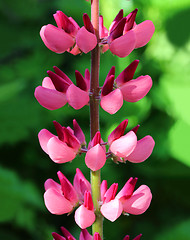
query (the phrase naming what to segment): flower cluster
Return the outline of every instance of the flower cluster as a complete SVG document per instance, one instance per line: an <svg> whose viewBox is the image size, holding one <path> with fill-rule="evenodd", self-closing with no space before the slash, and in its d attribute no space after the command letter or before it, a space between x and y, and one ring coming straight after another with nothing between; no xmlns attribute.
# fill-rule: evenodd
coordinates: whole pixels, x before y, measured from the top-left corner
<svg viewBox="0 0 190 240"><path fill-rule="evenodd" d="M35 96L39 103L44 107L50 110L54 110L63 107L67 103L75 109L77 110L80 109L89 103L90 87L90 73L88 69L85 70L85 74L84 78L79 71L75 71L76 83L77 86L75 86L69 77L57 67L53 67L55 72L47 71L48 77L43 78L42 86L38 86L35 91ZM120 73L116 79L115 76L115 67L113 66L110 70L106 78L100 94L100 104L103 109L107 112L111 114L115 113L121 108L123 104L123 100L130 102L136 102L143 98L148 93L152 86L152 80L149 75L141 76L133 80L134 73L139 63L139 60L135 60Z"/></svg>
<svg viewBox="0 0 190 240"><path fill-rule="evenodd" d="M60 183L60 184L51 179L46 180L45 185L45 192L44 196L45 204L48 210L53 214L60 215L72 212L75 207L78 207L74 214L75 221L80 228L84 229L92 225L95 220L95 211L92 200L91 193L91 186L90 184L79 169L76 169L76 173L74 179L73 186L69 181L60 171L57 173ZM123 213L138 215L144 213L148 208L152 199L152 195L149 187L145 185L141 185L138 189L134 191L135 186L138 178L130 178L116 196L118 185L119 184L113 183L108 190L107 187L107 181L103 179L101 186L101 202L99 202L101 212L104 217L113 222Z"/></svg>
<svg viewBox="0 0 190 240"><path fill-rule="evenodd" d="M139 127L139 125L132 129L132 130L125 134L124 133L128 123L127 119L123 121L112 131L108 137L108 142L103 142L100 132L97 132L94 137L89 143L86 149L86 143L85 136L82 130L75 119L73 121L73 128L61 126L58 122L55 121L53 122L57 132L57 136L54 135L46 129L41 130L38 135L40 144L42 148L49 156L55 163L63 163L71 161L75 158L77 154L86 153L85 160L87 167L94 171L101 169L105 164L107 158L112 157L115 162L126 162L127 160L134 163L139 163L145 161L151 154L153 150L155 143L152 137L148 135L138 141L137 138L136 133ZM107 153L106 151L106 144L109 148Z"/></svg>

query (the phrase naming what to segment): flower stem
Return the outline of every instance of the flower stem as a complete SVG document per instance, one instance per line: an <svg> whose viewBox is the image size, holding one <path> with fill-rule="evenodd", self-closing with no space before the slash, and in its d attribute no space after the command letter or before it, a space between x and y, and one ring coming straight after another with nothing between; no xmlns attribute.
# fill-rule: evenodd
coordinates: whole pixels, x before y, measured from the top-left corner
<svg viewBox="0 0 190 240"><path fill-rule="evenodd" d="M100 51L98 43L94 50L91 51L91 73L90 92L92 93L90 97L90 127L91 139L93 138L97 131L99 131L99 97L98 99L99 93L99 75L100 55ZM96 219L93 225L92 226L92 234L94 235L95 231L99 233L102 239L103 239L103 218L100 212L99 202L101 199L100 191L101 175L101 171L99 170L97 171L91 171L91 179L92 197L94 205L96 215ZM99 0L91 0L91 19L95 32L98 41L99 43Z"/></svg>

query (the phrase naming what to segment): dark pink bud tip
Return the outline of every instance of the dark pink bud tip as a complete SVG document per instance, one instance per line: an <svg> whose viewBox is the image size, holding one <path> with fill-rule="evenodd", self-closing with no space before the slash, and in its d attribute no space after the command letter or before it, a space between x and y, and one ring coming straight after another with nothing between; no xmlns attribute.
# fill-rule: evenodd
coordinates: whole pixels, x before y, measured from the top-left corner
<svg viewBox="0 0 190 240"><path fill-rule="evenodd" d="M134 24L135 20L138 10L137 8L131 12L127 17L127 19L125 27L125 31L128 31L132 29Z"/></svg>
<svg viewBox="0 0 190 240"><path fill-rule="evenodd" d="M67 239L58 234L54 232L53 231L52 235L54 239L55 240L65 240Z"/></svg>
<svg viewBox="0 0 190 240"><path fill-rule="evenodd" d="M65 236L67 240L76 240L66 228L62 227L61 226L61 230L63 234L63 236Z"/></svg>
<svg viewBox="0 0 190 240"><path fill-rule="evenodd" d="M113 183L110 187L106 192L104 196L104 200L102 200L106 203L114 199L118 188L118 183Z"/></svg>
<svg viewBox="0 0 190 240"><path fill-rule="evenodd" d="M48 70L47 73L51 79L57 91L62 92L64 92L65 93L70 84L61 77L53 72Z"/></svg>
<svg viewBox="0 0 190 240"><path fill-rule="evenodd" d="M53 68L56 74L60 76L62 78L67 82L68 82L69 85L73 83L72 82L68 76L56 66L53 67Z"/></svg>
<svg viewBox="0 0 190 240"><path fill-rule="evenodd" d="M94 32L95 32L92 24L89 17L85 12L83 15L83 20L85 28L90 32L94 34Z"/></svg>
<svg viewBox="0 0 190 240"><path fill-rule="evenodd" d="M95 232L94 235L94 240L101 240L100 234L97 232Z"/></svg>
<svg viewBox="0 0 190 240"><path fill-rule="evenodd" d="M80 143L84 145L85 143L86 145L85 136L82 130L79 125L75 119L73 119L73 126L74 134L76 137L80 142Z"/></svg>
<svg viewBox="0 0 190 240"><path fill-rule="evenodd" d="M114 75L112 75L108 77L105 82L102 88L101 95L104 96L108 95L111 91L112 93L114 81Z"/></svg>
<svg viewBox="0 0 190 240"><path fill-rule="evenodd" d="M117 24L123 17L123 10L122 8L116 16L111 25L109 30L110 32L114 29Z"/></svg>
<svg viewBox="0 0 190 240"><path fill-rule="evenodd" d="M110 43L115 39L123 35L123 32L126 21L126 18L124 18L120 20L117 25L116 24L113 30L112 28L112 31L110 33L109 40L108 40Z"/></svg>
<svg viewBox="0 0 190 240"><path fill-rule="evenodd" d="M78 87L82 90L87 91L88 89L86 82L84 78L80 72L76 70L75 72L76 82L77 87Z"/></svg>
<svg viewBox="0 0 190 240"><path fill-rule="evenodd" d="M137 67L139 63L139 60L134 60L131 64L126 67L118 76L116 79L116 84L117 82L118 86L120 86L125 83L133 79L133 77L135 73Z"/></svg>
<svg viewBox="0 0 190 240"><path fill-rule="evenodd" d="M84 196L84 207L85 207L89 210L93 211L94 209L92 197L90 192L89 191L85 191Z"/></svg>
<svg viewBox="0 0 190 240"><path fill-rule="evenodd" d="M134 240L140 240L140 239L142 235L143 234L140 234L133 239Z"/></svg>
<svg viewBox="0 0 190 240"><path fill-rule="evenodd" d="M136 134L140 126L141 125L138 125L134 127L131 131L132 131Z"/></svg>
<svg viewBox="0 0 190 240"><path fill-rule="evenodd" d="M130 240L129 235L127 235L122 239L125 240L129 240L129 238Z"/></svg>
<svg viewBox="0 0 190 240"><path fill-rule="evenodd" d="M97 132L96 133L93 139L92 138L91 147L92 147L96 145L101 143L101 135L99 131Z"/></svg>
<svg viewBox="0 0 190 240"><path fill-rule="evenodd" d="M120 123L112 132L108 137L108 143L110 144L115 140L116 140L122 136L123 136L126 128L128 124L128 119L126 119Z"/></svg>
<svg viewBox="0 0 190 240"><path fill-rule="evenodd" d="M63 128L57 121L53 121L54 126L56 130L59 140L64 141L64 137Z"/></svg>

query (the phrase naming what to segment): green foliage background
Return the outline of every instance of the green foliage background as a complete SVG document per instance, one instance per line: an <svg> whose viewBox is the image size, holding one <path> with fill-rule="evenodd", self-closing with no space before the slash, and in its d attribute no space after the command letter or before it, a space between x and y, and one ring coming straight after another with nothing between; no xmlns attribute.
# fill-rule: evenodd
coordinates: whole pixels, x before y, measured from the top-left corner
<svg viewBox="0 0 190 240"><path fill-rule="evenodd" d="M150 43L145 47L135 50L128 58L120 59L108 52L101 56L101 84L112 65L116 66L117 75L131 62L135 59L139 59L140 63L135 76L150 74L154 83L151 92L142 100L137 103L125 103L119 112L112 116L100 109L101 119L101 130L104 141L112 129L124 119L129 118L128 130L138 124L142 125L138 132L139 138L149 134L154 137L156 144L153 154L148 160L140 164L127 163L116 166L110 160L102 172L103 179L108 179L108 183L119 182L120 189L129 177L134 176L139 178L137 185L146 184L151 188L153 195L151 206L147 212L139 216L123 216L114 223L105 220L105 239L122 239L126 234L130 234L133 239L137 234L144 233L142 239L161 240L190 240L190 193L189 189L190 179L190 149L189 145L190 127L190 115L189 111L190 95L190 35L189 28L190 4L189 0L145 0L137 0L131 1L121 0L101 1L101 12L104 16L107 28L121 7L126 15L135 8L139 8L137 23L149 19L155 23L156 31ZM63 225L71 231L77 239L80 231L74 222L72 213L69 217L51 215L44 206L43 199L43 183L48 177L57 180L56 171L61 170L72 181L76 166L80 168L88 179L90 174L85 166L83 157L77 157L73 162L62 165L55 165L39 146L37 135L42 128L46 128L55 133L52 122L55 119L65 126L72 124L72 119L76 118L84 131L89 142L89 114L88 106L76 112L70 106L54 111L49 111L43 108L38 104L33 95L34 90L46 75L46 71L57 64L73 81L75 68L83 73L85 69L90 67L89 59L91 54L75 57L67 53L59 55L48 50L44 45L39 36L40 27L49 23L55 24L52 15L58 9L73 17L82 26L82 12L90 13L90 3L83 0L74 0L66 1L56 0L52 1L44 0L8 0L0 2L0 29L1 33L0 44L0 157L0 239L11 240L47 240L52 239L51 235L52 231L60 232L59 227Z"/></svg>

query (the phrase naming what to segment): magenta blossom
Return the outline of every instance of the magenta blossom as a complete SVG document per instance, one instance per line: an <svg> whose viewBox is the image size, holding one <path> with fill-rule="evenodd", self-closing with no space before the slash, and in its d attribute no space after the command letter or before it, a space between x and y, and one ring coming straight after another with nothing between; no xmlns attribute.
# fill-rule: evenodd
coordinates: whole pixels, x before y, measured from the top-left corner
<svg viewBox="0 0 190 240"><path fill-rule="evenodd" d="M62 127L59 123L55 121L53 122L56 129L57 133L58 136L53 135L52 133L45 129L43 129L39 132L38 136L40 144L42 148L49 156L55 163L63 163L68 162L73 160L80 151L81 146L85 145L85 137L80 127L74 118L73 122L73 126L74 130L68 127Z"/></svg>
<svg viewBox="0 0 190 240"><path fill-rule="evenodd" d="M55 240L76 240L66 228L62 227L61 228L61 229L63 236L60 235L54 232L53 231L52 235L54 239ZM88 231L86 230L88 229L82 229L79 237L79 240L101 240L100 234L97 232L94 233L94 236L90 235ZM140 240L140 239L142 235L143 234L141 234L137 236L132 240ZM122 239L125 240L129 240L129 235L127 235Z"/></svg>
<svg viewBox="0 0 190 240"><path fill-rule="evenodd" d="M75 212L75 220L78 225L83 229L88 227L92 225L95 220L94 208L91 195L91 190L90 183L86 180L81 171L77 169L74 182L74 186L70 183L68 179L59 171L57 174L61 184L56 183L54 180L50 179L46 180L45 185L45 191L44 198L45 204L47 208L52 214L61 215L67 213L69 213L76 207L80 204L79 208ZM84 194L81 198L81 192L84 192Z"/></svg>
<svg viewBox="0 0 190 240"><path fill-rule="evenodd" d="M103 216L109 220L113 222L114 221L123 213L121 212L137 215L144 213L148 208L150 204L152 197L151 191L150 190L148 186L144 185L141 185L135 192L134 190L137 180L137 178L130 178L126 183L119 193L116 195L118 184L116 183L112 184L108 190L107 189L107 181L105 180L102 182L101 187L101 194L103 203L100 210Z"/></svg>
<svg viewBox="0 0 190 240"><path fill-rule="evenodd" d="M103 22L103 18L104 17L100 16L100 24L99 28L101 41L100 40L100 44L103 46L102 51L104 52L108 50L108 47L112 53L120 57L125 57L127 56L136 48L142 47L148 43L152 36L154 32L155 28L153 23L149 20L147 20L139 24L135 24L135 20L138 9L133 10L128 16L124 17L123 16L123 10L120 10L120 11L115 18L109 28L109 31L104 27Z"/></svg>
<svg viewBox="0 0 190 240"><path fill-rule="evenodd" d="M97 132L92 140L89 144L89 148L86 154L85 158L85 162L88 168L89 168L93 171L96 171L102 168L104 165L106 161L106 154L105 147L100 144L104 141L102 141L100 132Z"/></svg>
<svg viewBox="0 0 190 240"><path fill-rule="evenodd" d="M127 101L128 102L136 102L145 97L147 93L148 93L152 86L152 80L150 76L149 75L141 76L135 79L133 79L133 77L139 62L138 60L135 60L126 68L120 73L116 79L115 78L115 67L113 66L110 70L103 85L101 93L101 100L100 104L102 108L106 111L111 114L115 114L122 106L123 104L123 100Z"/></svg>
<svg viewBox="0 0 190 240"><path fill-rule="evenodd" d="M127 119L123 121L111 132L112 133L108 136L108 140L109 148L115 160L121 162L129 161L135 163L139 163L145 161L151 154L153 150L155 144L154 139L150 136L148 135L141 139L137 141L137 138L136 133L139 127L139 125L124 135L124 133L128 123Z"/></svg>
<svg viewBox="0 0 190 240"><path fill-rule="evenodd" d="M54 69L55 73L51 71L47 71L49 77L46 77L43 79L42 86L38 86L35 90L34 94L38 102L44 107L50 110L53 110L58 109L65 105L67 103L75 109L79 109L88 104L89 100L89 93L88 93L90 86L90 73L88 69L85 70L85 77L83 77L81 73L77 70L75 71L76 81L77 86L75 86L69 77L58 68L59 67L54 66Z"/></svg>
<svg viewBox="0 0 190 240"><path fill-rule="evenodd" d="M57 27L54 26L50 24L43 26L40 31L40 35L43 41L47 48L48 48L52 51L58 53L63 53L66 51L70 52L71 54L76 55L82 52L87 53L93 49L94 49L97 44L97 38L96 38L94 29L90 20L90 19L87 14L85 14L83 16L84 25L81 29L79 26L72 17L67 17L62 11L58 11L53 15L57 25Z"/></svg>

